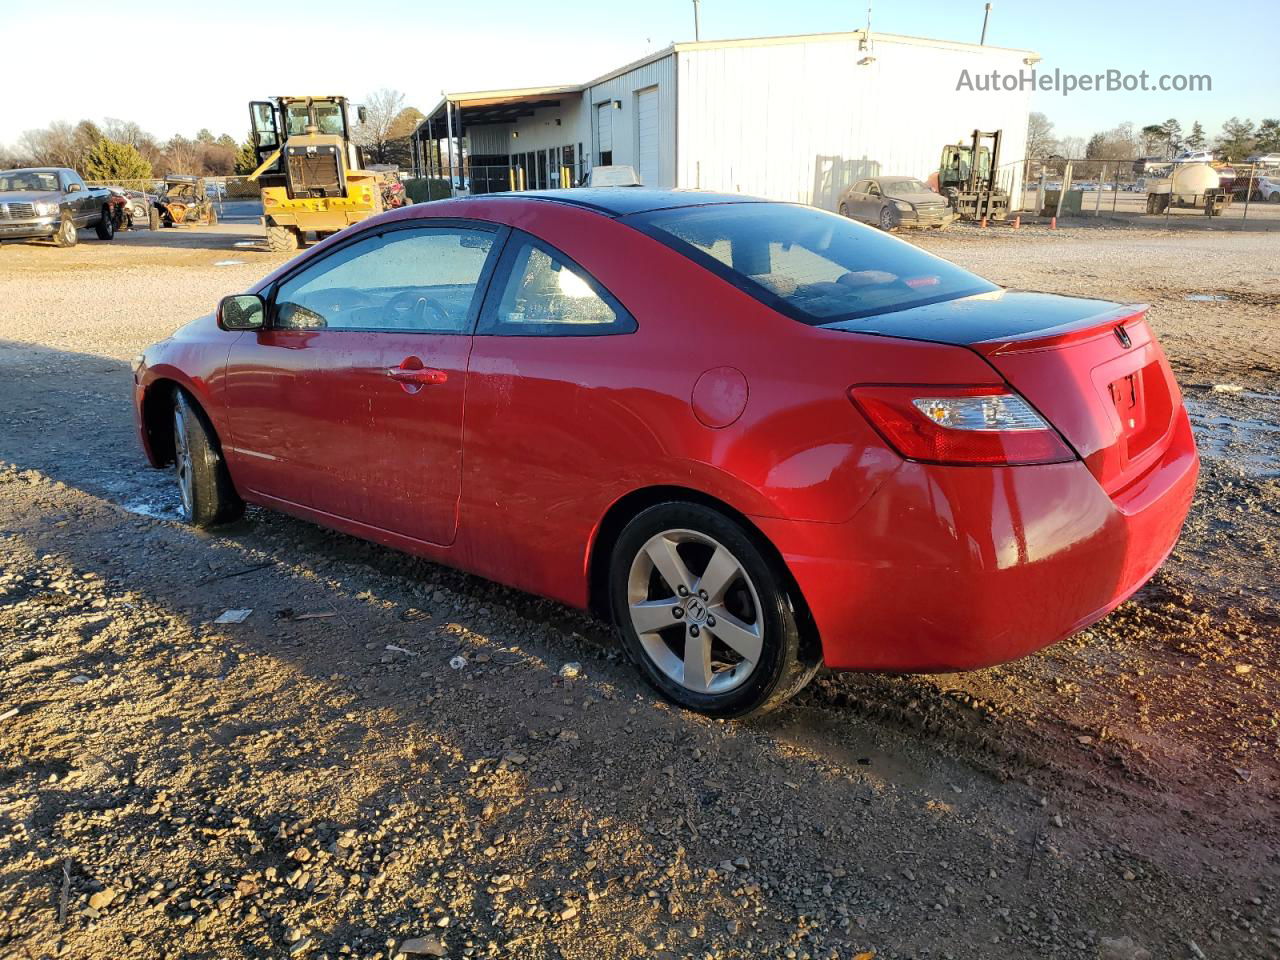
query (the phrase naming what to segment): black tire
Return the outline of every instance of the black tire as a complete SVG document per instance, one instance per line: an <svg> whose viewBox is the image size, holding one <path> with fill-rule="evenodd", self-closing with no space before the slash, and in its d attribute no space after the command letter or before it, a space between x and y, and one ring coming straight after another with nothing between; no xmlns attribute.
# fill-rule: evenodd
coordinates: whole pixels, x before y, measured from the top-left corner
<svg viewBox="0 0 1280 960"><path fill-rule="evenodd" d="M895 209L888 206L883 206L880 212L878 222L883 231L890 232L898 228L900 222L899 217Z"/></svg>
<svg viewBox="0 0 1280 960"><path fill-rule="evenodd" d="M785 570L741 524L708 507L692 503L670 502L650 507L634 518L621 533L612 553L609 579L611 608L627 652L649 684L679 706L719 718L740 718L773 710L800 691L819 668L821 659L805 650ZM677 546L690 574L703 567L683 601L654 566L646 571L647 545L667 543L666 537L689 538ZM711 679L700 692L673 674L674 663L688 657L687 644L700 633L708 654L703 673ZM717 624L716 615L756 631L758 651L754 662L736 654L720 631L734 623ZM700 603L696 592L721 548L737 569L716 597L703 594ZM671 614L671 626L647 630L643 641L632 617L632 602L662 605L662 619ZM685 675L689 669L681 665L677 673ZM723 681L728 681L720 691L713 688Z"/></svg>
<svg viewBox="0 0 1280 960"><path fill-rule="evenodd" d="M847 218L849 217L848 209L846 204L840 203L838 208L838 212L840 216Z"/></svg>
<svg viewBox="0 0 1280 960"><path fill-rule="evenodd" d="M69 213L63 213L57 232L53 236L53 241L57 247L67 248L75 246L78 241L78 233L73 219Z"/></svg>
<svg viewBox="0 0 1280 960"><path fill-rule="evenodd" d="M285 253L297 250L300 244L300 237L296 228L274 225L269 225L266 229L266 242L269 250L278 253Z"/></svg>
<svg viewBox="0 0 1280 960"><path fill-rule="evenodd" d="M113 239L116 231L114 214L109 207L104 207L101 214L99 221L95 226L96 235L100 240L109 241Z"/></svg>
<svg viewBox="0 0 1280 960"><path fill-rule="evenodd" d="M1280 191L1274 191L1268 199L1268 202L1273 203L1280 203Z"/></svg>
<svg viewBox="0 0 1280 960"><path fill-rule="evenodd" d="M245 505L234 489L214 431L200 408L180 389L174 394L173 417L175 464L183 518L196 527L204 529L234 521L243 515Z"/></svg>
<svg viewBox="0 0 1280 960"><path fill-rule="evenodd" d="M153 206L149 208L148 217L149 230L156 231L161 229L161 218L159 210Z"/></svg>

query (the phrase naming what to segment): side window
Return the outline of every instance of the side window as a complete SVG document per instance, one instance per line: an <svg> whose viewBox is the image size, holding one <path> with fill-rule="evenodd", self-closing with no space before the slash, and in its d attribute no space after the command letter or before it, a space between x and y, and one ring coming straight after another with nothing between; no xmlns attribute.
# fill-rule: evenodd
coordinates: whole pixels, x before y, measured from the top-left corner
<svg viewBox="0 0 1280 960"><path fill-rule="evenodd" d="M512 238L503 257L503 274L506 278L499 296L496 286L488 300L478 333L516 336L585 336L630 333L636 329L635 321L616 300L579 266L557 251L523 234L515 234Z"/></svg>
<svg viewBox="0 0 1280 960"><path fill-rule="evenodd" d="M869 181L866 192L872 196L880 196L880 190L877 183Z"/></svg>
<svg viewBox="0 0 1280 960"><path fill-rule="evenodd" d="M275 292L274 328L282 329L382 330L469 334L475 295L497 235L486 230L453 227L396 229L349 244L284 281Z"/></svg>
<svg viewBox="0 0 1280 960"><path fill-rule="evenodd" d="M860 180L855 183L853 187L853 192L857 194L865 194L869 185L869 181L865 180Z"/></svg>

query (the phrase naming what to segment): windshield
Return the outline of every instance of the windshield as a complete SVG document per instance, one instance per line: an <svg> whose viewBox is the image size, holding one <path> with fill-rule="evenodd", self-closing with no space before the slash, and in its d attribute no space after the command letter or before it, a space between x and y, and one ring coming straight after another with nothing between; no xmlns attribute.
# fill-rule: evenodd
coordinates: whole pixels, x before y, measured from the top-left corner
<svg viewBox="0 0 1280 960"><path fill-rule="evenodd" d="M623 219L731 282L765 304L797 320L814 325L866 317L997 290L996 285L898 239L842 217L805 206L777 203L726 203L655 211Z"/></svg>
<svg viewBox="0 0 1280 960"><path fill-rule="evenodd" d="M345 135L342 105L334 100L315 100L310 103L298 102L288 104L285 112L287 133L290 137L305 134L305 129L312 121L312 116L319 133L341 136Z"/></svg>
<svg viewBox="0 0 1280 960"><path fill-rule="evenodd" d="M886 195L892 196L897 194L924 193L931 192L924 183L916 179L906 178L902 179L881 182L883 191Z"/></svg>
<svg viewBox="0 0 1280 960"><path fill-rule="evenodd" d="M55 192L59 190L58 179L56 173L32 171L8 171L0 173L0 191L6 192L13 191L30 191Z"/></svg>

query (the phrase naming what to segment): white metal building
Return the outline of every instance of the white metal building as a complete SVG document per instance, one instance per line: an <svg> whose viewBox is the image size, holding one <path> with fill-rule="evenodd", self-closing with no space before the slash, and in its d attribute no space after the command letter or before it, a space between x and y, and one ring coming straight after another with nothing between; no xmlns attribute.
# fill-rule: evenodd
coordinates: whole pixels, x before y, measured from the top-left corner
<svg viewBox="0 0 1280 960"><path fill-rule="evenodd" d="M1025 146L1030 91L986 92L959 88L962 74L1020 74L1040 59L1030 51L874 33L854 32L675 44L586 84L448 94L416 131L419 173L438 176L461 170L455 182L476 192L557 187L575 182L593 165L631 164L646 186L699 188L751 194L834 209L839 193L856 178L883 175L927 176L937 169L942 145L967 140L974 130L1003 130L1002 181L1016 193Z"/></svg>

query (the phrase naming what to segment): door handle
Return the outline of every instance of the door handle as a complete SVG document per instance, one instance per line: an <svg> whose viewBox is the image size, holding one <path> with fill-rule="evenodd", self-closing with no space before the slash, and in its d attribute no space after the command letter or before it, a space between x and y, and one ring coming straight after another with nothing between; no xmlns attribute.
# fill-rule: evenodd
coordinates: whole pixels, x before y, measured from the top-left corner
<svg viewBox="0 0 1280 960"><path fill-rule="evenodd" d="M407 367L402 365L388 368L385 374L392 379L403 384L412 384L422 386L446 383L448 378L447 372L439 369L419 366Z"/></svg>

